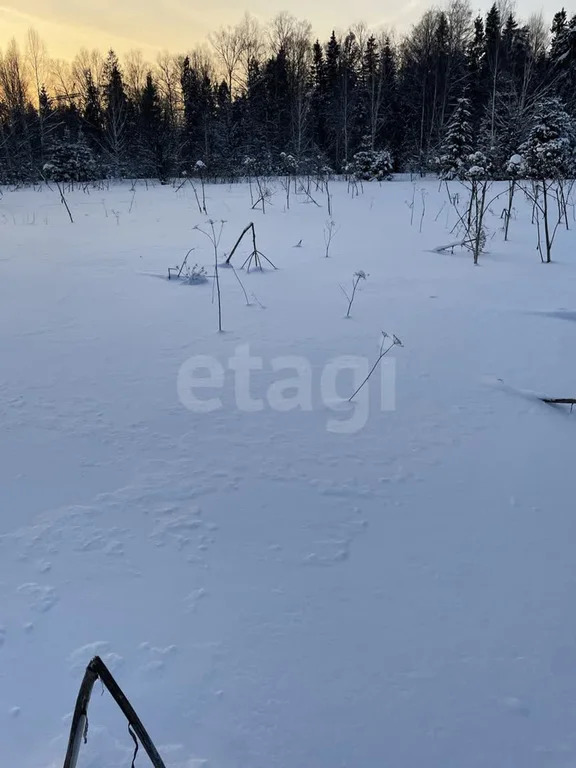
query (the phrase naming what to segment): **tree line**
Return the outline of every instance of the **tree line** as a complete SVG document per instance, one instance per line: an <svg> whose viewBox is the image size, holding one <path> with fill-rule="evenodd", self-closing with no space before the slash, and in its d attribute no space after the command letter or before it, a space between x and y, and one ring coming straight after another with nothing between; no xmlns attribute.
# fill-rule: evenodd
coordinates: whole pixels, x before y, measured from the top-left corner
<svg viewBox="0 0 576 768"><path fill-rule="evenodd" d="M252 173L267 174L346 170L355 158L379 152L386 170L424 172L435 169L457 110L465 98L472 150L480 148L491 155L494 172L505 169L511 155L528 137L542 100L553 99L572 117L576 116L576 17L559 10L549 28L540 15L522 22L505 0L493 5L486 15L475 17L467 0L451 0L444 10L428 9L403 39L386 32L374 33L361 23L323 42L313 38L311 24L282 12L264 28L247 14L236 26L222 28L209 37L209 46L196 48L186 55L161 54L152 66L135 50L120 59L111 49L106 56L83 49L71 62L49 59L44 42L30 29L23 51L14 40L0 55L0 183L28 183L50 177L62 181L82 181L100 178L157 178L164 182L176 176L199 173L212 178L236 178Z"/></svg>

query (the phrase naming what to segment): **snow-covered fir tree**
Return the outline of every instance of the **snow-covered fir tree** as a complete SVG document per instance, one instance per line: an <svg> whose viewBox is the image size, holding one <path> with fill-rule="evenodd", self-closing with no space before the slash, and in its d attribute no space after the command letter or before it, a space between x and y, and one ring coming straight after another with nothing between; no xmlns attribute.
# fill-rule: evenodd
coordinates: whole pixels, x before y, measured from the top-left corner
<svg viewBox="0 0 576 768"><path fill-rule="evenodd" d="M522 159L522 166L523 174L528 178L540 180L557 180L566 178L575 172L576 124L573 118L565 111L563 103L557 98L543 99L537 104L531 129L527 140L519 147L518 152Z"/></svg>
<svg viewBox="0 0 576 768"><path fill-rule="evenodd" d="M573 178L576 168L576 125L574 119L565 111L563 103L558 98L548 98L540 101L537 105L532 126L528 138L519 148L520 167L523 178L531 180L531 184L523 187L533 203L538 233L537 249L543 262L550 263L553 244L558 227L563 217L568 225L565 186L566 179Z"/></svg>
<svg viewBox="0 0 576 768"><path fill-rule="evenodd" d="M468 166L468 159L472 151L473 142L470 105L468 97L462 97L458 100L456 108L449 123L444 140L441 145L439 156L437 162L437 167L441 177L446 180L459 179L465 177Z"/></svg>
<svg viewBox="0 0 576 768"><path fill-rule="evenodd" d="M392 178L393 164L391 156L388 151L371 149L371 141L370 137L364 137L361 143L360 149L354 155L346 170L357 179L369 181L376 180L380 181Z"/></svg>
<svg viewBox="0 0 576 768"><path fill-rule="evenodd" d="M45 177L60 182L73 183L90 181L98 178L98 167L94 155L81 131L73 139L69 130L65 129L61 137L55 140L48 149L47 160L43 168Z"/></svg>

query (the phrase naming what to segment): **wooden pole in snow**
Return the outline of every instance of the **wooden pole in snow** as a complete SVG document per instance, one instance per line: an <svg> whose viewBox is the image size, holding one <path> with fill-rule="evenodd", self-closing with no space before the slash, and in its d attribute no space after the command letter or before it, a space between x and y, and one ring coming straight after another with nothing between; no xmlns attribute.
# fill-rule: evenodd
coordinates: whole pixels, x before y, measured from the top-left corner
<svg viewBox="0 0 576 768"><path fill-rule="evenodd" d="M66 755L63 768L76 768L80 748L82 743L82 739L86 740L87 711L94 684L98 678L108 690L128 721L129 727L139 739L154 768L166 768L164 763L144 726L125 695L100 657L95 656L88 665L78 694L73 716Z"/></svg>

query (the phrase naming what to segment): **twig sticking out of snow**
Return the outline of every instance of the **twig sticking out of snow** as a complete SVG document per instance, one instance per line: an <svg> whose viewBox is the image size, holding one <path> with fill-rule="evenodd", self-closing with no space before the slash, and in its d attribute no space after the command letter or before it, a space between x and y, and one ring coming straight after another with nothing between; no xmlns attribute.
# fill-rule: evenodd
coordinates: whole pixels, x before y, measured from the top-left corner
<svg viewBox="0 0 576 768"><path fill-rule="evenodd" d="M339 286L347 299L349 303L347 311L346 318L349 318L353 302L354 302L355 296L360 280L366 280L368 275L362 269L353 274L353 283L352 292L350 297L342 285Z"/></svg>
<svg viewBox="0 0 576 768"><path fill-rule="evenodd" d="M326 223L324 229L324 237L326 249L325 250L325 257L328 258L330 249L331 243L338 230L336 223L330 218Z"/></svg>
<svg viewBox="0 0 576 768"><path fill-rule="evenodd" d="M212 244L214 253L214 266L215 272L214 276L218 302L218 328L219 332L223 332L222 323L222 308L220 284L218 268L218 249L222 234L225 222L224 220L220 220L220 228L218 232L216 230L215 221L211 219L208 222L210 228L210 232L202 229L198 226L193 227L208 238Z"/></svg>
<svg viewBox="0 0 576 768"><path fill-rule="evenodd" d="M145 750L154 768L166 768L162 759L144 726L124 693L100 657L96 656L91 660L86 669L78 695L73 715L67 750L64 763L64 768L76 768L77 762L82 741L86 742L87 738L88 720L87 712L90 699L95 682L99 679L106 688L127 719L130 734L138 747L137 737Z"/></svg>
<svg viewBox="0 0 576 768"><path fill-rule="evenodd" d="M403 345L401 341L396 335L392 334L392 341L385 350L384 347L386 340L390 338L389 334L382 330L382 340L378 357L365 379L355 391L348 400L350 403L352 400L364 386L368 381L382 359L394 346L398 346L402 347Z"/></svg>

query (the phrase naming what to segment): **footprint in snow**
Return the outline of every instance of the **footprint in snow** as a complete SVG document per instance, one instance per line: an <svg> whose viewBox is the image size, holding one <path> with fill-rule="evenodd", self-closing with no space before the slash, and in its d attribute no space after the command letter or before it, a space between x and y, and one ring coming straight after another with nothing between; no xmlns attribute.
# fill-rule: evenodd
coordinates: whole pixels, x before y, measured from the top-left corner
<svg viewBox="0 0 576 768"><path fill-rule="evenodd" d="M69 659L69 669L71 673L76 674L84 670L94 656L100 656L108 668L112 671L117 670L124 662L123 657L116 653L110 651L110 643L106 641L96 641L79 648L70 654Z"/></svg>
<svg viewBox="0 0 576 768"><path fill-rule="evenodd" d="M58 597L54 588L49 586L43 586L36 583L26 583L17 588L18 593L27 596L30 601L30 607L34 612L45 613L52 609L58 601Z"/></svg>
<svg viewBox="0 0 576 768"><path fill-rule="evenodd" d="M145 659L140 671L144 673L157 673L164 670L169 659L177 653L177 646L171 645L163 648L153 646L147 642L140 643L139 649L143 654Z"/></svg>

